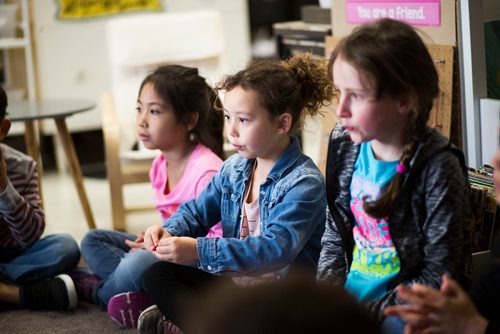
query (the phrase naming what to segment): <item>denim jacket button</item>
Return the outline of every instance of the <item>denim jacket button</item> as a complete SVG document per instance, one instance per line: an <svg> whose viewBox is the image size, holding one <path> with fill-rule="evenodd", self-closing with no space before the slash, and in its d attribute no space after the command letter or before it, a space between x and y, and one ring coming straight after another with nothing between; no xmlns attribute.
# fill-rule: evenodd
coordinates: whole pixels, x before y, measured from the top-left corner
<svg viewBox="0 0 500 334"><path fill-rule="evenodd" d="M207 267L208 270L212 270L212 268L209 264Z"/></svg>

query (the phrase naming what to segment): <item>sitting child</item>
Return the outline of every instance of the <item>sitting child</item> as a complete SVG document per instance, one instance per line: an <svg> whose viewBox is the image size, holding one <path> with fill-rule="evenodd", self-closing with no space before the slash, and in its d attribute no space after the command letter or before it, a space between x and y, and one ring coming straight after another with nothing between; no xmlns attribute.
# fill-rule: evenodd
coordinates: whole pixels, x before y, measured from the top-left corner
<svg viewBox="0 0 500 334"><path fill-rule="evenodd" d="M224 113L226 120L227 139L238 152L226 161L221 169L197 198L186 202L162 225L148 227L144 240L148 250L162 261L154 263L144 274L144 289L157 304L142 312L138 326L140 333L175 332L175 326L186 329L180 314L179 304L192 295L200 293L213 280L246 286L279 279L288 275L290 271L307 272L312 277L315 272L320 250L320 239L324 229L326 198L323 176L312 160L302 153L298 139L294 134L306 114L315 115L322 104L329 103L332 94L329 77L322 63L305 55L297 55L286 61L269 60L252 62L244 69L225 78L218 88L224 91ZM204 238L206 232L220 220L223 227L223 238ZM198 262L198 268L183 265L193 261Z"/></svg>
<svg viewBox="0 0 500 334"><path fill-rule="evenodd" d="M215 104L220 104L216 93L198 73L198 69L175 65L167 65L158 68L144 79L140 87L137 102L137 133L146 148L158 149L162 152L154 159L150 173L151 184L154 190L156 207L164 219L169 218L184 201L197 197L222 165L223 123L222 113L213 109ZM150 265L159 260L143 248L142 234L138 236L117 231L94 230L87 233L82 242L82 254L89 266L98 278L80 274L75 279L82 298L99 304L103 309L107 308L109 316L124 327L136 327L137 318L142 310L151 305L151 301L142 291L142 274ZM207 233L209 237L222 235L221 225L217 224Z"/></svg>
<svg viewBox="0 0 500 334"><path fill-rule="evenodd" d="M338 98L336 113L342 122L334 128L330 137L326 170L328 210L317 277L321 282L343 286L371 309L381 319L383 333L403 333L404 324L395 318L385 318L383 312L386 307L402 303L397 297L395 289L398 284L422 284L438 288L443 273L450 273L462 284L469 285L471 258L469 250L468 222L471 218L467 174L462 152L437 131L427 126L434 99L439 95L439 81L435 65L424 43L412 27L400 21L384 19L358 27L337 45L330 60L334 85Z"/></svg>
<svg viewBox="0 0 500 334"><path fill-rule="evenodd" d="M77 304L77 296L72 279L64 273L76 266L80 258L78 244L71 236L64 234L50 235L40 239L45 227L45 217L43 212L39 193L37 168L34 160L22 153L4 144L0 144L0 301L17 304L24 308L47 310L65 310L74 308ZM8 134L11 124L10 120L6 119L7 97L5 92L0 85L0 142Z"/></svg>

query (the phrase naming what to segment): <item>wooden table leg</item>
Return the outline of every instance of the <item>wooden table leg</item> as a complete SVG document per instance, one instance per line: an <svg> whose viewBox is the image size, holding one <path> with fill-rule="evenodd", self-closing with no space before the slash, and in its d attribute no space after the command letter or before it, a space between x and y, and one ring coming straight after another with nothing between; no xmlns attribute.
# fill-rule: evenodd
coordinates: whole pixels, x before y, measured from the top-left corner
<svg viewBox="0 0 500 334"><path fill-rule="evenodd" d="M91 210L83 183L82 173L71 135L68 130L64 118L57 118L55 120L62 145L68 160L69 166L75 185L83 210L87 220L88 226L91 229L95 229L96 227L93 215Z"/></svg>
<svg viewBox="0 0 500 334"><path fill-rule="evenodd" d="M37 134L35 123L37 121L24 121L25 129L25 143L28 155L29 155L34 159L37 164L38 182L39 194L41 203L41 207L43 210L43 198L42 183L43 169L39 146L39 140Z"/></svg>

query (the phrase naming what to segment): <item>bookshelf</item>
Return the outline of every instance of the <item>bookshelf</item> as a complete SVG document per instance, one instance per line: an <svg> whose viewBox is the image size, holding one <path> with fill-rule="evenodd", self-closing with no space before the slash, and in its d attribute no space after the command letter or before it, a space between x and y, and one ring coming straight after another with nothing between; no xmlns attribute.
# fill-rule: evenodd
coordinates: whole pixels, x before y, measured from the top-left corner
<svg viewBox="0 0 500 334"><path fill-rule="evenodd" d="M36 98L35 85L35 71L33 63L33 54L31 38L29 9L27 0L17 0L5 4L9 10L14 10L16 20L14 24L14 31L12 35L0 35L0 56L2 59L4 78L3 86L7 93L9 100L20 99L27 99L32 100ZM22 134L24 130L23 124L13 124L10 134ZM16 34L17 27L23 35L19 38ZM21 53L24 55L23 59L18 58ZM24 52L18 52L19 49ZM20 16L16 14L20 12Z"/></svg>

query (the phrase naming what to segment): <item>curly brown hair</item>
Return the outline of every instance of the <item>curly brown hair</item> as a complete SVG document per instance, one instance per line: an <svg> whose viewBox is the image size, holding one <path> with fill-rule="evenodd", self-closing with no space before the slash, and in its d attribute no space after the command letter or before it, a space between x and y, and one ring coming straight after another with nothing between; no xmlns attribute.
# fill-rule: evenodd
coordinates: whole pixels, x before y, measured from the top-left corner
<svg viewBox="0 0 500 334"><path fill-rule="evenodd" d="M292 131L300 126L305 112L313 116L319 113L321 105L328 105L333 97L332 82L327 70L327 65L324 61L313 58L310 53L295 55L285 61L275 60L258 60L250 62L246 68L232 75L228 75L215 86L218 91L229 91L238 86L245 90L253 90L259 94L261 105L269 112L271 117L279 116L284 113L290 113L292 117Z"/></svg>

